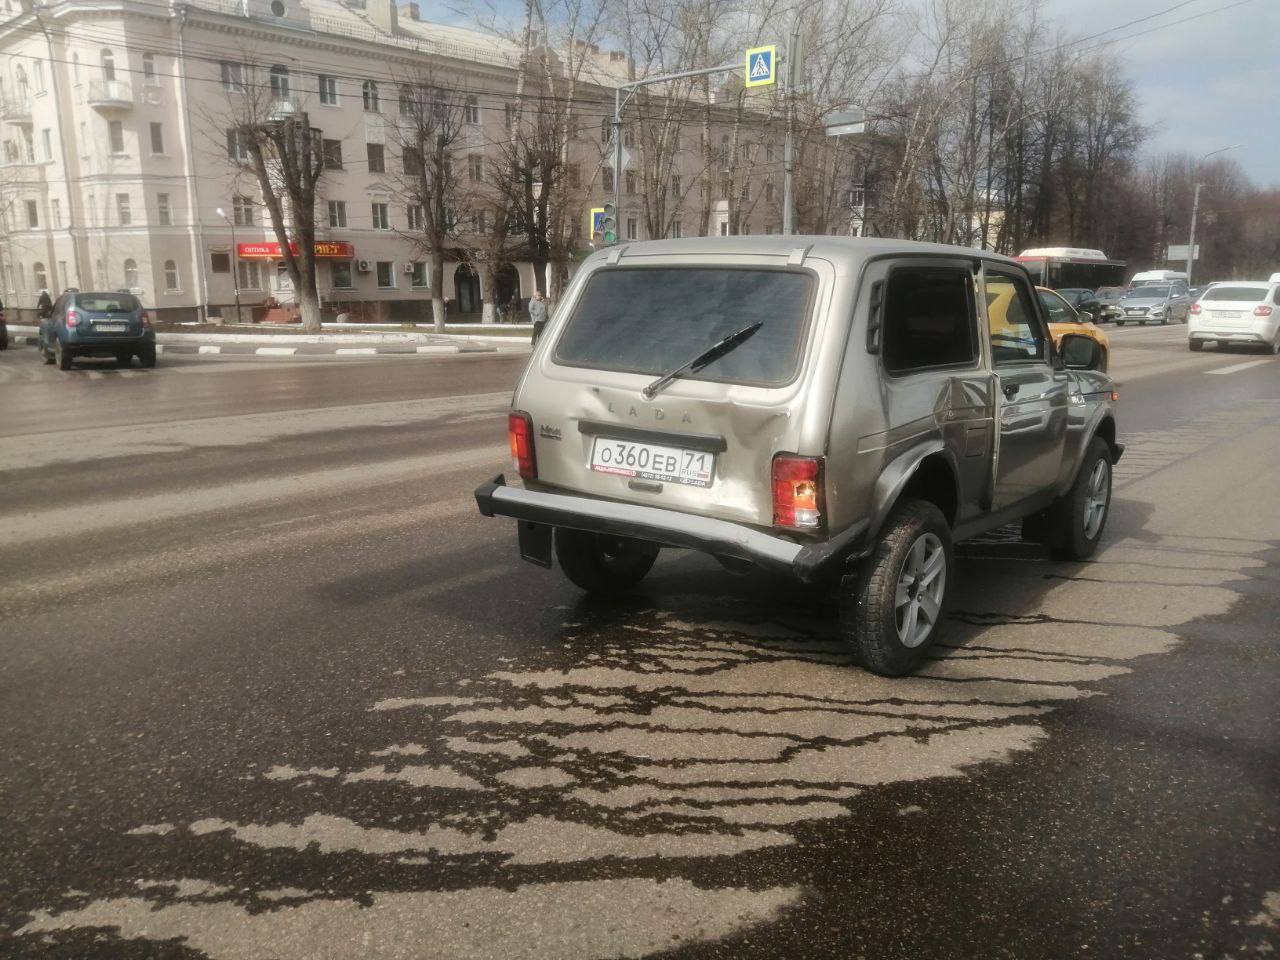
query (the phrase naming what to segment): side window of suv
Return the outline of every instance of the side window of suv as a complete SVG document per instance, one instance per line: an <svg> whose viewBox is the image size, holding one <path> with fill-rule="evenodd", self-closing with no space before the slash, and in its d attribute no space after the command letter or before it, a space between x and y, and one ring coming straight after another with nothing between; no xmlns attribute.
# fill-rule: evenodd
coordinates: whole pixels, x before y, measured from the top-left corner
<svg viewBox="0 0 1280 960"><path fill-rule="evenodd" d="M998 365L1045 359L1046 354L1044 337L1026 281L1011 274L989 270L986 273L985 291L988 325L992 346L993 361Z"/></svg>
<svg viewBox="0 0 1280 960"><path fill-rule="evenodd" d="M977 357L971 273L968 267L904 266L892 268L886 283L883 320L883 353L885 368L892 373L902 373L918 369L975 362Z"/></svg>

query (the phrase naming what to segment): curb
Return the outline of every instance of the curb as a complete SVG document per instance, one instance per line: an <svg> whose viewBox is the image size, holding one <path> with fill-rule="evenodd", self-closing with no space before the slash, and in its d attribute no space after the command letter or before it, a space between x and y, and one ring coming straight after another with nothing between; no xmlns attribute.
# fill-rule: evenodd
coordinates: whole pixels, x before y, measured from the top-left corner
<svg viewBox="0 0 1280 960"><path fill-rule="evenodd" d="M336 344L301 344L289 346L260 346L253 344L188 344L158 343L156 349L158 355L211 356L218 355L288 357L333 356L434 356L468 354L490 354L525 351L501 351L495 346L487 344L380 344L365 346L355 346ZM38 339L34 336L9 335L10 347L35 347Z"/></svg>

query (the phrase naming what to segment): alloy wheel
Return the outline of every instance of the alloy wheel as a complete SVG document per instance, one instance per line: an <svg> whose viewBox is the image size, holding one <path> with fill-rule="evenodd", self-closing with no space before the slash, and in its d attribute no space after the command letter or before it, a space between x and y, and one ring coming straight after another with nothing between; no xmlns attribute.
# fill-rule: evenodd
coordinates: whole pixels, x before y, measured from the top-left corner
<svg viewBox="0 0 1280 960"><path fill-rule="evenodd" d="M1109 502L1110 490L1109 476L1110 472L1110 464L1104 459L1099 459L1095 464L1089 479L1083 520L1084 532L1087 539L1093 540L1099 533L1106 515Z"/></svg>
<svg viewBox="0 0 1280 960"><path fill-rule="evenodd" d="M932 533L923 533L912 545L905 558L898 579L895 596L895 618L898 636L903 645L909 648L919 647L928 639L939 618L946 587L946 553L940 538Z"/></svg>

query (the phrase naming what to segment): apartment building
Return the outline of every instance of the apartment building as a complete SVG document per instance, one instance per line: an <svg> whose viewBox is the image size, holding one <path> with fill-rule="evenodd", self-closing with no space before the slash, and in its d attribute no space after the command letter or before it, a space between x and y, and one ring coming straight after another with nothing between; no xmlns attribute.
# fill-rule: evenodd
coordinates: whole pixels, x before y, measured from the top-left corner
<svg viewBox="0 0 1280 960"><path fill-rule="evenodd" d="M317 212L318 289L326 311L372 320L424 320L429 314L429 281L421 249L413 239L420 215L396 175L402 161L393 134L404 77L444 75L464 102L465 133L455 150L469 177L480 178L509 127L521 48L498 37L425 20L417 3L392 0L82 0L33 6L30 0L3 0L0 30L0 294L12 315L28 316L41 289L129 289L168 319L249 316L260 303L293 299L276 238L228 105L245 84L267 84L278 109L304 117L321 132L326 161ZM468 255L465 234L445 266L443 292L451 317L479 312L487 266ZM595 113L573 155L581 171L583 218L613 190ZM678 214L666 232L729 232L726 195L707 203L690 200L687 219ZM628 70L622 55L592 48L589 76L603 104ZM500 305L528 298L536 283L528 260L503 266L495 278ZM646 239L635 172L628 170L620 228L624 239ZM777 229L780 187L765 175L754 191L760 207L754 232ZM686 186L673 186L679 204L703 151L691 145ZM487 225L478 216L467 221L474 241Z"/></svg>

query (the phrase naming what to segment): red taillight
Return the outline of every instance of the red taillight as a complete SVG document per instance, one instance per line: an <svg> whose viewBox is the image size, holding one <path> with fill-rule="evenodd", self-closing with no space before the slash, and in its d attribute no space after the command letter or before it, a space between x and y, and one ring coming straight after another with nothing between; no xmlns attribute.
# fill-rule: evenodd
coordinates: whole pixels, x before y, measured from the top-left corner
<svg viewBox="0 0 1280 960"><path fill-rule="evenodd" d="M1254 308L1253 313L1255 316L1264 317L1268 317L1272 315L1274 309L1269 305L1260 305Z"/></svg>
<svg viewBox="0 0 1280 960"><path fill-rule="evenodd" d="M810 530L819 528L823 525L822 504L822 458L777 454L772 462L773 521L775 526Z"/></svg>
<svg viewBox="0 0 1280 960"><path fill-rule="evenodd" d="M74 328L78 326L80 321L77 313L71 309L66 310L65 320L66 326Z"/></svg>
<svg viewBox="0 0 1280 960"><path fill-rule="evenodd" d="M152 323L148 313L144 310L141 314L141 322L144 329L148 329L152 327Z"/></svg>
<svg viewBox="0 0 1280 960"><path fill-rule="evenodd" d="M1189 309L1190 314L1195 315L1199 315L1201 312L1201 307L1199 303L1193 303Z"/></svg>
<svg viewBox="0 0 1280 960"><path fill-rule="evenodd" d="M512 458L519 475L522 479L537 479L536 459L533 441L533 425L530 415L521 411L512 411L509 415L509 441Z"/></svg>

